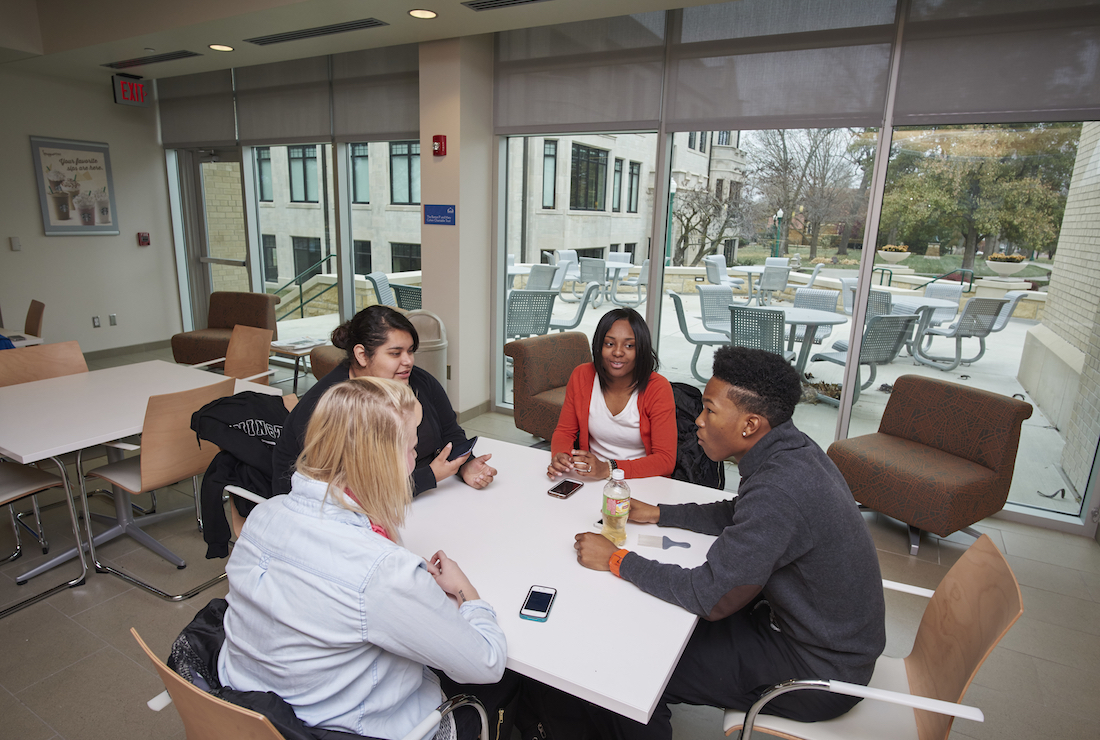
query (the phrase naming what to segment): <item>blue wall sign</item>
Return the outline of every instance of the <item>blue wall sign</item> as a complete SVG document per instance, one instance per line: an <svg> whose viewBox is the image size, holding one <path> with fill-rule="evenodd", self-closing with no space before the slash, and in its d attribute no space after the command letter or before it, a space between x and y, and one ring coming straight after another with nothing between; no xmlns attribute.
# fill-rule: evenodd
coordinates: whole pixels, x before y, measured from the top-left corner
<svg viewBox="0 0 1100 740"><path fill-rule="evenodd" d="M452 205L432 205L424 204L424 225L456 225L456 206Z"/></svg>

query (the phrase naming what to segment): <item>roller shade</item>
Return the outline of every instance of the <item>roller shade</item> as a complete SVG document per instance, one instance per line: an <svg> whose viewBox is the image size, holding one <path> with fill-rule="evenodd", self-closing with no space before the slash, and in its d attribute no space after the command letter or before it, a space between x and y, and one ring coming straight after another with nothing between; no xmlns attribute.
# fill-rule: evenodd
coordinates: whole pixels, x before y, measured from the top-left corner
<svg viewBox="0 0 1100 740"><path fill-rule="evenodd" d="M165 148L188 148L206 146L233 146L236 142L232 73L230 69L212 72L160 79L156 81L156 94L158 103L162 143Z"/></svg>
<svg viewBox="0 0 1100 740"><path fill-rule="evenodd" d="M398 46L332 55L333 124L336 140L341 142L419 139L419 48L417 44Z"/></svg>
<svg viewBox="0 0 1100 740"><path fill-rule="evenodd" d="M332 133L330 112L329 57L325 56L234 69L237 100L238 134L241 145L262 145L322 141L330 140Z"/></svg>

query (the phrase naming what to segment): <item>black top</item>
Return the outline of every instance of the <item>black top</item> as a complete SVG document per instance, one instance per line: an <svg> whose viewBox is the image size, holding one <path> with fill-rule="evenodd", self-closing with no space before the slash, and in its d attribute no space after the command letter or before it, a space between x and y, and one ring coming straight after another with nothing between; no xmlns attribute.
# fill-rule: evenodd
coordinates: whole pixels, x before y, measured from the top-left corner
<svg viewBox="0 0 1100 740"><path fill-rule="evenodd" d="M788 421L773 429L743 457L738 467L742 478L736 500L708 504L660 505L659 525L717 535L704 564L691 570L650 560L631 552L621 562L620 575L645 591L706 618L724 595L740 586L761 586L779 630L791 640L798 654L825 677L866 684L885 644L884 599L876 549L843 476L819 446Z"/></svg>
<svg viewBox="0 0 1100 740"><path fill-rule="evenodd" d="M423 418L417 429L416 466L413 475L413 496L436 487L436 480L429 466L447 442L457 445L467 439L464 432L457 422L456 415L442 386L430 373L414 365L408 382L423 407ZM322 395L332 386L349 379L349 364L345 362L339 365L315 384L300 400L285 421L282 434L273 451L273 495L289 493L296 461L303 448L306 428L314 410Z"/></svg>

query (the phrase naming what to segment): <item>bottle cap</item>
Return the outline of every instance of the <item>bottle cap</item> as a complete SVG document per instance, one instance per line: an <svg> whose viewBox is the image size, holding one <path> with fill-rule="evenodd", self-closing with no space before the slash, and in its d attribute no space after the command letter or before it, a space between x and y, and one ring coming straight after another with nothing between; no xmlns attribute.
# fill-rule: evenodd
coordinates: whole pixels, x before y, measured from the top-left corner
<svg viewBox="0 0 1100 740"><path fill-rule="evenodd" d="M623 470L617 468L612 471L612 480L620 481L625 479L625 474Z"/></svg>

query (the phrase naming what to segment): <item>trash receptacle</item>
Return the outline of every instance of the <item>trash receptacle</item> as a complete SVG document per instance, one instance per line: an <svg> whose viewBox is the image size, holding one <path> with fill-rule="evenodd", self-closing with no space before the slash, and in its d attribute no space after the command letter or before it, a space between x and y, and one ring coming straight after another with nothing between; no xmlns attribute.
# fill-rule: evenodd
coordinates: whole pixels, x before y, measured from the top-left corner
<svg viewBox="0 0 1100 740"><path fill-rule="evenodd" d="M427 371L447 390L448 386L447 371L447 353L448 343L445 326L437 315L427 310L419 309L407 313L407 317L416 329L419 337L419 346L416 353L416 365Z"/></svg>

